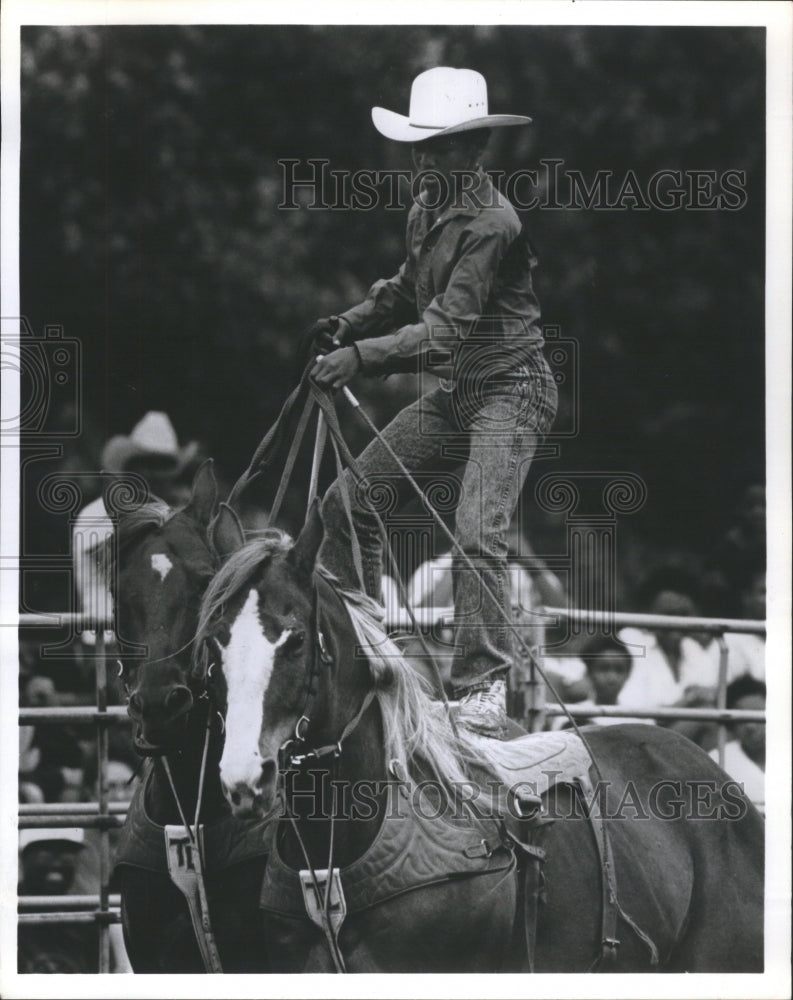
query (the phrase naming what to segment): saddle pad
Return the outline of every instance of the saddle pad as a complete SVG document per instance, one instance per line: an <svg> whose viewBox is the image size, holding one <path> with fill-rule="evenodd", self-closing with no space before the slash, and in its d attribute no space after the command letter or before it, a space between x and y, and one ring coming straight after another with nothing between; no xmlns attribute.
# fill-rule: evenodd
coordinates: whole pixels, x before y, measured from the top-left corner
<svg viewBox="0 0 793 1000"><path fill-rule="evenodd" d="M573 732L527 734L514 740L504 742L481 736L464 730L461 734L489 764L508 788L519 786L538 795L543 795L552 786L558 784L579 783L586 788L591 785L589 771L592 761L584 742Z"/></svg>
<svg viewBox="0 0 793 1000"><path fill-rule="evenodd" d="M240 862L269 854L269 837L268 824L261 820L239 820L230 815L204 826L203 835L206 875L222 871ZM145 790L152 771L150 770L133 797L124 827L120 831L119 843L113 859L113 868L127 865L167 875L169 871L165 848L164 828L151 820L145 809Z"/></svg>
<svg viewBox="0 0 793 1000"><path fill-rule="evenodd" d="M386 815L374 842L362 857L339 872L349 914L361 911L407 892L454 878L467 877L511 870L516 863L511 847L503 842L499 825L494 821L475 822L466 812L462 817L446 815L436 818L423 817L412 805L412 791L396 782L389 784L389 798ZM280 856L275 838L262 885L260 905L263 909L288 916L307 917L298 873L286 865Z"/></svg>

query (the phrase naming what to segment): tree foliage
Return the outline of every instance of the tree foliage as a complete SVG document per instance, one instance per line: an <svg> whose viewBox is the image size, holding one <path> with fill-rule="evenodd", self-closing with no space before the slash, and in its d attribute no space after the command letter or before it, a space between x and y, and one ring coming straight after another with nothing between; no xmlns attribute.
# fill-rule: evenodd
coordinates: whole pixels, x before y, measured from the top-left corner
<svg viewBox="0 0 793 1000"><path fill-rule="evenodd" d="M379 206L369 211L281 210L282 159L326 158L334 170L406 168L407 152L376 134L368 115L374 103L406 112L412 76L436 64L472 66L487 76L492 111L526 113L535 118L531 129L505 130L494 137L490 165L511 172L554 157L591 180L602 169L621 179L631 170L643 185L659 170L744 171L746 203L737 210L535 209L523 213L541 258L537 281L544 319L580 346L580 398L563 385L562 409L580 408L580 435L563 443L557 470L630 470L643 476L650 492L639 522L646 537L702 546L722 525L739 481L764 473L764 31L743 28L541 27L336 27L296 26L27 27L23 29L21 278L23 310L35 328L58 322L85 344L85 414L108 433L126 432L149 407L168 410L182 437L199 437L231 478L239 473L294 381L298 337L313 319L357 302L373 279L394 271L401 260L405 213ZM356 386L381 423L416 390L409 378ZM353 448L366 439L350 425Z"/></svg>

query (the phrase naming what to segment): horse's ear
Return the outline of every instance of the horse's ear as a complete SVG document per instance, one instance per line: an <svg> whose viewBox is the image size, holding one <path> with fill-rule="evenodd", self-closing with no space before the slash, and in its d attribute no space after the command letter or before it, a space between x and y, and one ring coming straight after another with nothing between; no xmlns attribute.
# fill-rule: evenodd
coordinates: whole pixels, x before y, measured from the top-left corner
<svg viewBox="0 0 793 1000"><path fill-rule="evenodd" d="M210 524L208 531L210 543L217 554L224 560L240 549L245 542L244 531L237 515L229 505L222 501L217 514Z"/></svg>
<svg viewBox="0 0 793 1000"><path fill-rule="evenodd" d="M201 525L208 526L214 513L217 500L217 486L213 469L213 459L208 459L199 466L193 481L190 499L184 509Z"/></svg>
<svg viewBox="0 0 793 1000"><path fill-rule="evenodd" d="M319 500L315 500L310 509L305 524L289 554L288 558L298 573L304 577L310 579L314 571L317 555L324 536L324 526L321 518Z"/></svg>

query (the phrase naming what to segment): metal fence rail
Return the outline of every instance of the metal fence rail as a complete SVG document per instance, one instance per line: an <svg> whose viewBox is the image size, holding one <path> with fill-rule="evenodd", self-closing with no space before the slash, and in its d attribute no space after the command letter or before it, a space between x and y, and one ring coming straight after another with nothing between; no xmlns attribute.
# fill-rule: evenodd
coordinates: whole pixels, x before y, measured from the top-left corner
<svg viewBox="0 0 793 1000"><path fill-rule="evenodd" d="M18 923L22 925L73 923L86 924L95 923L101 926L105 924L120 923L120 894L112 894L108 896L109 909L102 911L100 895L79 895L35 896L18 896Z"/></svg>
<svg viewBox="0 0 793 1000"><path fill-rule="evenodd" d="M127 718L126 708L107 704L107 669L103 628L113 623L99 622L92 616L73 613L19 615L19 627L96 628L95 665L95 705L52 708L22 708L19 712L19 725L93 724L97 733L97 802L71 803L20 804L18 828L95 828L99 830L99 891L97 895L52 896L23 896L18 899L18 924L97 924L99 932L99 972L110 972L110 925L120 923L120 897L109 892L110 860L108 831L123 825L129 803L108 803L107 787L108 727ZM720 645L719 679L716 708L680 708L632 709L613 706L565 707L575 717L643 718L659 721L710 721L719 724L719 761L723 767L727 725L737 721L765 722L765 712L726 710L727 671L729 651L723 636L727 633L765 635L766 623L754 620L676 617L545 607L536 610L530 628L539 625L555 626L564 618L589 629L633 627L710 633ZM453 625L454 608L414 608L415 619L421 630ZM533 702L526 717L530 728L542 717L566 715L565 709L555 704ZM390 630L411 631L412 625L405 609L391 609L385 626ZM539 678L532 676L529 684L537 692Z"/></svg>
<svg viewBox="0 0 793 1000"><path fill-rule="evenodd" d="M109 830L124 823L118 813L110 814L107 788L108 726L126 714L123 707L107 705L107 669L104 627L106 623L100 622L96 633L95 656L95 707L82 707L27 709L20 710L20 724L61 724L73 722L92 722L96 728L97 746L97 799L95 815L86 815L64 806L57 815L54 810L24 810L20 807L19 826L52 828L69 827L95 827L99 829L99 891L95 909L70 911L68 896L62 897L61 910L53 912L20 912L17 917L20 924L39 923L94 923L98 925L99 935L98 971L106 974L111 968L110 924L120 922L118 908L111 909L109 888L110 872ZM23 614L19 616L19 627L62 627L65 623L75 627L94 627L97 623L93 617L72 614L56 615ZM26 906L32 906L33 897L23 897Z"/></svg>
<svg viewBox="0 0 793 1000"><path fill-rule="evenodd" d="M664 616L636 613L596 611L584 609L568 609L556 607L539 607L530 611L532 622L523 622L521 627L556 626L563 619L591 628L609 626L619 628L630 627L707 632L716 635L730 633L766 635L766 622L752 619L728 619L705 617ZM417 623L421 628L451 627L455 620L454 608L450 606L438 607L419 607L412 609ZM386 626L390 630L410 631L413 627L405 608L389 609ZM526 610L516 606L515 610Z"/></svg>

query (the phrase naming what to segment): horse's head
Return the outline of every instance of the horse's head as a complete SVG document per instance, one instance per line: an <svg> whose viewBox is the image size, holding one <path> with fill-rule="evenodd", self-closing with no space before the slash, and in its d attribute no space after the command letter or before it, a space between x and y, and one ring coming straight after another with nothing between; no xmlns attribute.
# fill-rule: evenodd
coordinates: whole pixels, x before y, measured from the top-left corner
<svg viewBox="0 0 793 1000"><path fill-rule="evenodd" d="M195 476L190 499L184 507L173 512L163 505L149 505L118 519L117 564L112 583L123 674L128 693L128 711L135 724L134 745L141 754L157 754L177 747L183 737L187 720L197 696L202 692L206 681L194 671L195 636L201 601L221 559L210 524L216 506L216 488L211 463L205 463Z"/></svg>
<svg viewBox="0 0 793 1000"><path fill-rule="evenodd" d="M202 610L199 637L216 649L222 669L225 707L226 735L220 766L221 783L234 811L240 815L269 812L277 790L279 749L292 737L310 698L317 703L310 687L318 680L315 669L318 645L313 579L314 563L324 530L315 506L295 545L281 532L271 531L244 546L224 564L208 589Z"/></svg>
<svg viewBox="0 0 793 1000"><path fill-rule="evenodd" d="M269 815L276 804L280 768L306 759L308 768L327 774L330 758L343 751L343 761L365 767L367 774L408 773L416 758L420 773L437 777L447 788L468 780L467 765L480 759L456 733L448 719L428 697L421 680L383 630L380 606L360 591L345 590L314 563L325 531L315 504L294 546L285 534L272 530L245 544L226 561L211 582L202 605L197 640L212 650L217 670L216 697L225 714L225 739L219 770L224 792L236 816Z"/></svg>

